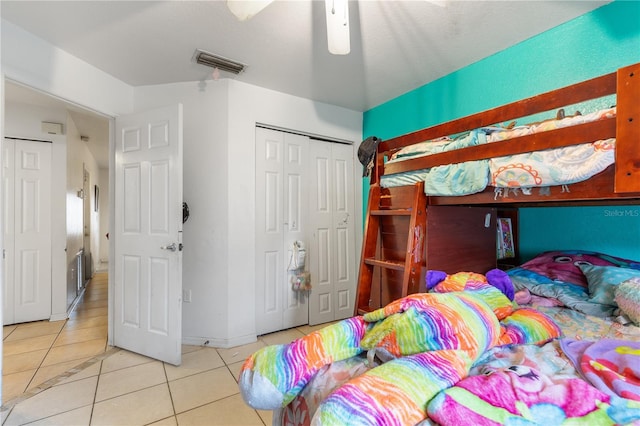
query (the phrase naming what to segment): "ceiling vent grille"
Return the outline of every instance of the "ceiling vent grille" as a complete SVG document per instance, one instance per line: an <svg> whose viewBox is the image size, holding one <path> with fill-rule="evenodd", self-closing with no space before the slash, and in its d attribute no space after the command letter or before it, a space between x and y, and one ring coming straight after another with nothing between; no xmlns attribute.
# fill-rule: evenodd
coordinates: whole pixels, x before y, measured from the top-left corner
<svg viewBox="0 0 640 426"><path fill-rule="evenodd" d="M196 63L214 68L218 68L220 70L238 74L245 69L246 65L199 49L196 49L194 56Z"/></svg>

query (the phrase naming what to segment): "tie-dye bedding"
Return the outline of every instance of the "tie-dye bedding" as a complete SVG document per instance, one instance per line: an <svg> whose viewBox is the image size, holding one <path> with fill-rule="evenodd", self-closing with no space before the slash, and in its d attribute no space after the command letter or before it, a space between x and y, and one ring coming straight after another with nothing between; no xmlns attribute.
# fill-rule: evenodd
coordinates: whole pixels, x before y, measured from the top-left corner
<svg viewBox="0 0 640 426"><path fill-rule="evenodd" d="M425 194L435 196L456 196L472 194L483 190L488 186L499 188L522 188L525 195L531 188L570 184L583 181L603 171L615 161L615 139L606 139L583 144L470 162L438 166L432 168L382 176L380 181L381 187L390 187L410 185L420 181L425 181ZM497 142L513 138L599 120L615 117L616 111L615 107L587 114L546 121L536 124L508 129L497 127L487 127L474 130L466 134L453 138L446 137L409 146L400 150L393 155L388 164L418 157L480 144Z"/></svg>
<svg viewBox="0 0 640 426"><path fill-rule="evenodd" d="M469 376L476 376L492 370L506 370L513 366L520 366L533 369L548 378L562 382L568 379L580 380L582 377L570 359L564 355L561 346L563 339L552 341L543 345L511 345L495 347L484 353L470 370ZM364 354L345 361L337 362L329 365L316 375L313 379L289 405L275 411L273 417L273 425L304 426L311 424L311 420L319 405L335 390L352 378L376 366L375 362L369 362ZM613 339L636 342L640 342L640 327L624 326L618 323L580 313L569 309L557 307L541 307L542 311L560 325L564 336L574 341L580 338L583 342ZM520 425L532 425L544 422L551 424L560 424L558 418L550 419L544 417L522 421L518 418L514 423ZM428 418L419 424L424 426L436 424L434 420ZM575 398L580 404L585 399ZM577 424L593 424L578 421ZM473 424L467 422L457 424Z"/></svg>
<svg viewBox="0 0 640 426"><path fill-rule="evenodd" d="M467 375L474 362L489 349L502 345L541 343L560 336L559 329L550 318L533 309L519 309L500 291L479 274L462 273L449 276L442 274L443 281L435 285L433 292L408 296L362 317L350 318L310 334L287 345L267 346L249 357L242 367L239 383L244 402L257 409L277 409L288 405L299 412L304 406L295 402L311 380L327 366L368 351L372 358L379 354L391 360L373 368L339 386L317 405L310 422L315 425L332 424L416 424L426 418L425 406L436 394L454 385ZM504 281L506 275L496 270L492 276Z"/></svg>

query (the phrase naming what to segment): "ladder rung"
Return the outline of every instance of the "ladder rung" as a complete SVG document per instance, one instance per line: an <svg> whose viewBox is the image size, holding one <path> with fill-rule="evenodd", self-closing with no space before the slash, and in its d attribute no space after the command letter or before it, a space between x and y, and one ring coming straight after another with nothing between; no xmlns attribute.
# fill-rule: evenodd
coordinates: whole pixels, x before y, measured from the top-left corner
<svg viewBox="0 0 640 426"><path fill-rule="evenodd" d="M370 258L365 259L365 263L369 265L381 267L389 269L400 270L405 270L405 263L402 261L396 261L382 260Z"/></svg>
<svg viewBox="0 0 640 426"><path fill-rule="evenodd" d="M373 210L371 211L371 215L378 216L410 216L412 212L412 209L389 209L385 210Z"/></svg>

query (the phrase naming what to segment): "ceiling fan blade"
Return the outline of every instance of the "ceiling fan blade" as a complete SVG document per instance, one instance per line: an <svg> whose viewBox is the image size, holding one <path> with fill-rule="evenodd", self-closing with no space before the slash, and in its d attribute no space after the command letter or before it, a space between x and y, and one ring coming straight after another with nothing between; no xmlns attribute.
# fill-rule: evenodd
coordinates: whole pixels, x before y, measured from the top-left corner
<svg viewBox="0 0 640 426"><path fill-rule="evenodd" d="M235 15L238 20L243 21L248 20L261 11L270 4L274 0L227 0L227 6L230 11Z"/></svg>
<svg viewBox="0 0 640 426"><path fill-rule="evenodd" d="M348 0L325 0L327 28L328 48L329 52L336 55L344 55L349 54L350 50L349 14Z"/></svg>

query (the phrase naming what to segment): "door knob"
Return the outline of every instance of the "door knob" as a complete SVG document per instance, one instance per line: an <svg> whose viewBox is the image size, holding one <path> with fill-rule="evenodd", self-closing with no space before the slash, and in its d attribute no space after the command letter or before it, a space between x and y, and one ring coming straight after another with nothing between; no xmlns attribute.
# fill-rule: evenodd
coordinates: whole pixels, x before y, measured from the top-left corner
<svg viewBox="0 0 640 426"><path fill-rule="evenodd" d="M169 250L170 251L175 252L178 248L175 242L170 244L165 246L161 246L160 248L165 250Z"/></svg>

